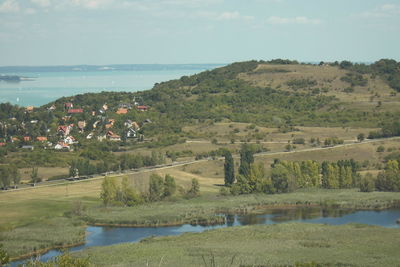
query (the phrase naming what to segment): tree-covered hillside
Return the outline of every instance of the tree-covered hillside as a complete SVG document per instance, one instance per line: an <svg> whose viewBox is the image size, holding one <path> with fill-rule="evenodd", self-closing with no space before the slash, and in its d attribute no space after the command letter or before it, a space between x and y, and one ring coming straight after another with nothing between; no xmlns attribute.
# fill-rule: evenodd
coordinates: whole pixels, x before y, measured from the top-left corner
<svg viewBox="0 0 400 267"><path fill-rule="evenodd" d="M270 127L289 127L293 125L378 127L396 120L400 114L399 99L395 90L400 90L400 63L393 60L381 60L370 65L356 64L346 61L326 64L322 62L318 65L301 64L296 61L282 60L250 61L231 64L227 66L174 80L155 84L153 89L140 92L108 92L83 94L62 98L41 107L30 110L6 103L0 104L0 136L6 144L16 138L23 143L29 141L25 136L33 140L38 137L46 137L54 143L58 141L59 126L71 126L71 132L76 139L87 138L89 134L95 139L102 136L116 140L125 140L134 121L134 136L148 138L180 134L183 126L208 120L216 122L223 121L248 122Z"/></svg>

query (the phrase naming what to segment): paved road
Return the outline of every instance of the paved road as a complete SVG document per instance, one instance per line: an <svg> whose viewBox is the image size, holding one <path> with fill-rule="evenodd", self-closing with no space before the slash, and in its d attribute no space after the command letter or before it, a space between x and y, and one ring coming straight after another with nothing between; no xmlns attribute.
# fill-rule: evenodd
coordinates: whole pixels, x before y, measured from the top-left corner
<svg viewBox="0 0 400 267"><path fill-rule="evenodd" d="M368 140L370 139L365 140L362 142L358 142L351 140L353 142L337 145L333 147L319 147L296 150L285 152L264 152L255 154L254 156L257 157L269 155L280 155L298 153L308 152L313 151L328 150L335 149L343 147L354 146L362 145L368 143L374 143L391 140L395 140L400 139L400 137L393 137L389 138L375 139ZM177 167L190 164L194 164L211 160L209 157L208 159L194 160L176 162L169 164L160 165L152 167L148 167L127 171L120 173L110 173L109 176L120 176L128 174L143 173L150 172L155 170L159 170ZM49 182L47 181L39 183L34 187L29 185L25 185L17 189L13 189L2 191L2 193L13 192L23 190L30 190L38 188L69 184L77 183L102 179L104 179L104 175L95 177L81 180L71 181L64 180L52 181ZM239 155L235 155L234 158L239 158Z"/></svg>

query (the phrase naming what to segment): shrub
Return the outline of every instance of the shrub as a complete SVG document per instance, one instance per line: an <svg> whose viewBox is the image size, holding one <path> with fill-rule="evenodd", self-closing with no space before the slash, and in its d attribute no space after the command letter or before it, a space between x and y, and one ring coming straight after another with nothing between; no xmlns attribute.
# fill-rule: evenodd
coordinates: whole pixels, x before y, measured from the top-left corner
<svg viewBox="0 0 400 267"><path fill-rule="evenodd" d="M376 151L380 153L384 152L385 151L385 147L383 146L378 146Z"/></svg>
<svg viewBox="0 0 400 267"><path fill-rule="evenodd" d="M361 178L360 185L360 191L363 192L373 192L375 189L375 180L372 175L373 174L368 173L363 177Z"/></svg>

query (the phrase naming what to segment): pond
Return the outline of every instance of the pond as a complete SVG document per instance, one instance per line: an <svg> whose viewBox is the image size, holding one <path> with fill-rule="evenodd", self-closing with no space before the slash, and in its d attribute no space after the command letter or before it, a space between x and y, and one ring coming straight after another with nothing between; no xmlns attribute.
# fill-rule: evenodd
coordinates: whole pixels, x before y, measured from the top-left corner
<svg viewBox="0 0 400 267"><path fill-rule="evenodd" d="M358 223L393 228L400 228L396 221L400 216L400 209L392 209L380 211L360 211L336 209L327 209L312 207L306 207L302 208L282 209L274 209L266 210L257 214L236 215L220 214L226 218L226 222L220 225L206 226L185 224L181 226L159 227L145 227L141 228L125 227L107 227L87 226L86 244L68 249L72 252L79 251L94 246L105 246L122 243L133 242L138 242L145 238L153 236L169 236L178 235L188 232L200 232L213 229L236 226L263 224L272 224L294 222L336 225L352 223ZM41 261L46 261L62 253L58 250L52 250L40 256ZM17 266L25 262L26 260L12 262L11 266Z"/></svg>

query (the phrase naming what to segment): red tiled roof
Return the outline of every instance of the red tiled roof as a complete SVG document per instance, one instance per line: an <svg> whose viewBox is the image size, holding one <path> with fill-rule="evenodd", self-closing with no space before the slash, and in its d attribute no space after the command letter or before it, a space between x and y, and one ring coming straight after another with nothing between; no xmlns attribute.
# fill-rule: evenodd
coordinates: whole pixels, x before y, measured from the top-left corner
<svg viewBox="0 0 400 267"><path fill-rule="evenodd" d="M142 105L141 106L137 106L137 109L140 110L147 110L148 108L148 106Z"/></svg>
<svg viewBox="0 0 400 267"><path fill-rule="evenodd" d="M40 137L35 138L38 140L36 141L47 141L47 137L40 136Z"/></svg>
<svg viewBox="0 0 400 267"><path fill-rule="evenodd" d="M83 109L69 109L68 112L69 114L82 113L83 113Z"/></svg>
<svg viewBox="0 0 400 267"><path fill-rule="evenodd" d="M116 113L119 114L127 114L128 113L128 109L124 108L119 108Z"/></svg>

